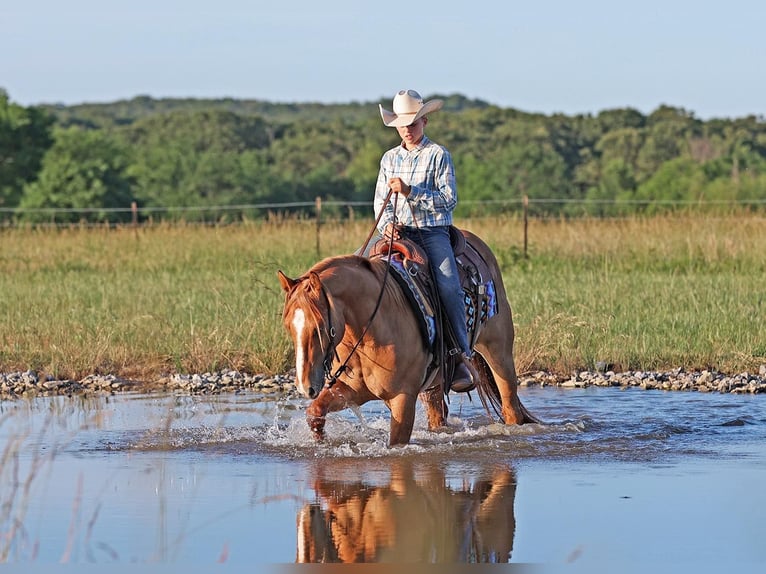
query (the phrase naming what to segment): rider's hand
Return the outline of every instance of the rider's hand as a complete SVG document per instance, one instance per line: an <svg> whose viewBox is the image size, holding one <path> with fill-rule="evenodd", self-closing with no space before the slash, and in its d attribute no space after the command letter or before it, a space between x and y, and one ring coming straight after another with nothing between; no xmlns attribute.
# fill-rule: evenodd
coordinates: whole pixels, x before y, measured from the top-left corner
<svg viewBox="0 0 766 574"><path fill-rule="evenodd" d="M384 229L384 238L388 240L392 238L399 240L400 236L399 232L395 225L389 222Z"/></svg>
<svg viewBox="0 0 766 574"><path fill-rule="evenodd" d="M410 186L405 183L401 178L396 177L389 179L388 183L390 188L393 192L401 194L406 197L408 197L411 191Z"/></svg>

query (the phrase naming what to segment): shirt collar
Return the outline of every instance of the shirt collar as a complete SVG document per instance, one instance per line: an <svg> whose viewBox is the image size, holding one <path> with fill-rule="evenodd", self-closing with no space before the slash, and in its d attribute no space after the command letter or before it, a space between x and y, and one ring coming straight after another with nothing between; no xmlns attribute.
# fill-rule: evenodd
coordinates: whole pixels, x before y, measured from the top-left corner
<svg viewBox="0 0 766 574"><path fill-rule="evenodd" d="M424 134L422 138L418 144L412 150L408 150L404 145L404 141L400 143L400 151L407 153L413 153L421 151L430 141L428 137Z"/></svg>

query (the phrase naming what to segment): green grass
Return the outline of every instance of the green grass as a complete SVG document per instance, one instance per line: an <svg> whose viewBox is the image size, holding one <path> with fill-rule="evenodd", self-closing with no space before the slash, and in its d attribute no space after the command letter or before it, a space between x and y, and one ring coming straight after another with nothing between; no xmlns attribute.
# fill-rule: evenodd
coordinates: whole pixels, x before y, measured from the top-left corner
<svg viewBox="0 0 766 574"><path fill-rule="evenodd" d="M292 350L281 324L282 293L276 278L277 268L297 277L318 259L315 223L277 220L229 227L157 226L136 231L126 229L6 230L0 233L0 372L31 369L61 377L80 378L91 373L111 373L148 380L163 374L233 368L249 372L280 373L291 366ZM481 235L493 248L502 268L517 327L516 354L519 372L541 369L564 373L603 361L618 369L713 368L729 372L758 369L766 360L766 219L742 215L717 218L694 217L662 217L616 220L531 221L529 229L529 258L522 257L522 222L515 218L463 220L458 224ZM366 237L372 221L325 223L321 232L321 257L355 250Z"/></svg>

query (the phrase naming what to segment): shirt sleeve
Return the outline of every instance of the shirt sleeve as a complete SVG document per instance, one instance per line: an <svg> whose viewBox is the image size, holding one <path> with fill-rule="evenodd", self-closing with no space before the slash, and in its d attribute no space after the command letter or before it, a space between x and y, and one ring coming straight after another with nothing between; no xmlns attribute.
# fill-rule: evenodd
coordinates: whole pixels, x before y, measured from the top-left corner
<svg viewBox="0 0 766 574"><path fill-rule="evenodd" d="M429 168L432 172L426 178L422 185L412 186L408 200L413 207L431 214L447 214L453 211L457 203L457 191L454 167L450 152L443 147L440 152L433 155Z"/></svg>
<svg viewBox="0 0 766 574"><path fill-rule="evenodd" d="M388 154L384 154L380 163L380 167L375 189L374 202L374 213L376 220L382 209L383 213L378 221L377 228L382 234L386 226L390 223L394 221L394 210L390 201L384 206L385 201L389 190L388 182L389 178L388 166Z"/></svg>

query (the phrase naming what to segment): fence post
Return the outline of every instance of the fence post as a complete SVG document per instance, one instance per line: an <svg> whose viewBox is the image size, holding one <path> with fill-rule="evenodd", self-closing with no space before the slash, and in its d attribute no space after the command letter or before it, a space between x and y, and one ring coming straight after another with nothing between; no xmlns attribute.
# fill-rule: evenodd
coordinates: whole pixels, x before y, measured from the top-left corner
<svg viewBox="0 0 766 574"><path fill-rule="evenodd" d="M524 194L522 202L523 204L523 256L526 260L528 257L528 206L529 202L528 195Z"/></svg>
<svg viewBox="0 0 766 574"><path fill-rule="evenodd" d="M320 257L320 234L321 222L322 202L321 197L317 196L315 200L316 212L316 255L318 260Z"/></svg>
<svg viewBox="0 0 766 574"><path fill-rule="evenodd" d="M137 205L136 201L131 201L132 226L134 231L134 235L137 239L138 235L137 230L138 230L137 209Z"/></svg>

